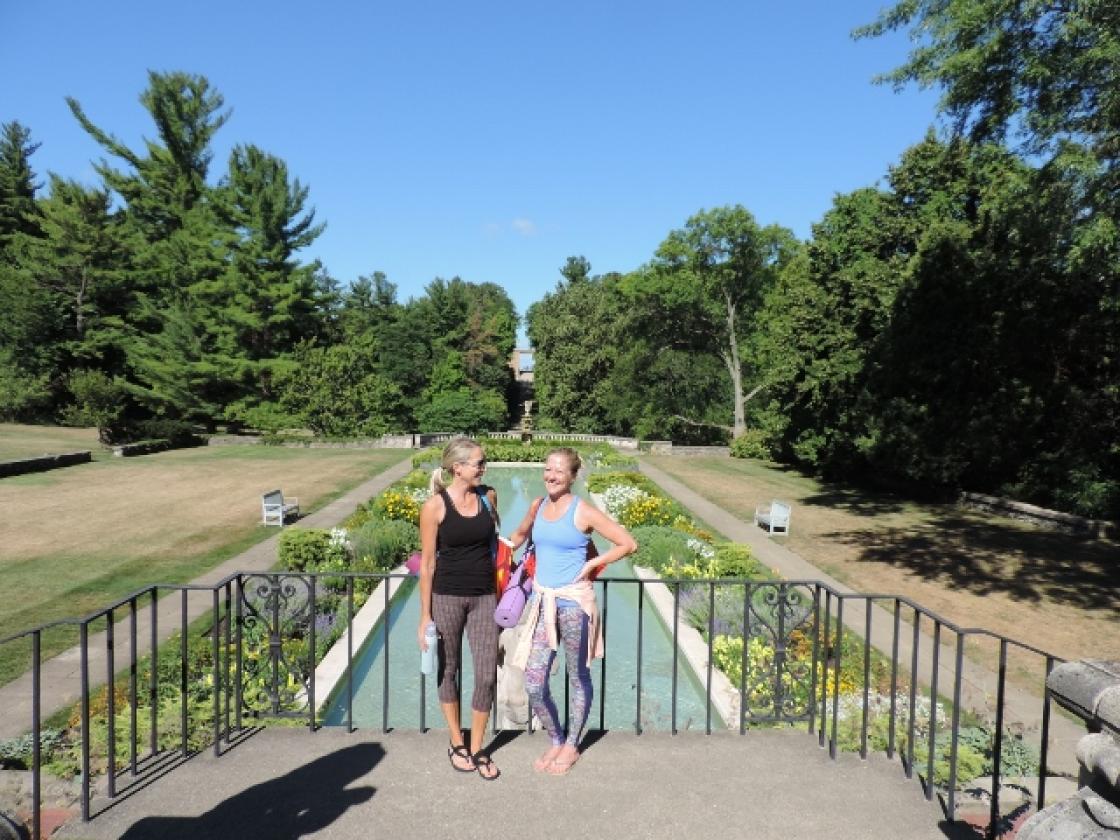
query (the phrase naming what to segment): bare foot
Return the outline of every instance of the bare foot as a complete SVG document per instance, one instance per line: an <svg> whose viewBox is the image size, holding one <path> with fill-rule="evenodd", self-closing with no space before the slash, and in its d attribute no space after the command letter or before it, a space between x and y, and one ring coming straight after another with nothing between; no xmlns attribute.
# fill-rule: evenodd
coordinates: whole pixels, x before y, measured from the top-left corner
<svg viewBox="0 0 1120 840"><path fill-rule="evenodd" d="M563 748L563 745L554 745L547 751L534 761L533 766L534 770L538 772L542 772L546 771L553 761Z"/></svg>
<svg viewBox="0 0 1120 840"><path fill-rule="evenodd" d="M546 772L552 775L563 775L567 773L579 758L580 754L577 748L566 744L562 746L546 769Z"/></svg>

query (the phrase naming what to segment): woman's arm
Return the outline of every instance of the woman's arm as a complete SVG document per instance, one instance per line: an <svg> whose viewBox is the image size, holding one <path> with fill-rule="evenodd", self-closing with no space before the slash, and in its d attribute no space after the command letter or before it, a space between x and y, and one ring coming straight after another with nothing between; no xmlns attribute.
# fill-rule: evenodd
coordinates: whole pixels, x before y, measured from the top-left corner
<svg viewBox="0 0 1120 840"><path fill-rule="evenodd" d="M582 502L576 512L575 521L576 527L588 534L595 532L599 533L613 544L609 550L588 560L577 577L576 581L588 579L593 573L618 560L635 552L638 546L631 534L623 527L588 502Z"/></svg>
<svg viewBox="0 0 1120 840"><path fill-rule="evenodd" d="M507 538L515 550L521 546L531 534L532 526L536 516L537 511L544 497L540 497L532 502L528 511L516 530Z"/></svg>
<svg viewBox="0 0 1120 840"><path fill-rule="evenodd" d="M418 631L418 637L421 650L426 650L425 630L431 618L432 584L436 562L436 551L438 526L445 512L443 500L439 495L433 495L422 505L420 516L421 558L419 573L420 585L420 621Z"/></svg>

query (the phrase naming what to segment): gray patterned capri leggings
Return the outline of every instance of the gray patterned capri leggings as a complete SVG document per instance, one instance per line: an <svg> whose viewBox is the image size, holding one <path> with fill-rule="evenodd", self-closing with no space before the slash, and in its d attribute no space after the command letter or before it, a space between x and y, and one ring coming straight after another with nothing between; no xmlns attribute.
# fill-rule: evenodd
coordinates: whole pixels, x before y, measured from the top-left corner
<svg viewBox="0 0 1120 840"><path fill-rule="evenodd" d="M466 632L472 656L474 683L471 706L474 711L489 712L494 702L496 679L499 628L494 619L497 596L493 593L469 597L432 593L432 618L436 625L440 639L439 645L438 696L441 703L457 703L459 699L457 684L464 628Z"/></svg>

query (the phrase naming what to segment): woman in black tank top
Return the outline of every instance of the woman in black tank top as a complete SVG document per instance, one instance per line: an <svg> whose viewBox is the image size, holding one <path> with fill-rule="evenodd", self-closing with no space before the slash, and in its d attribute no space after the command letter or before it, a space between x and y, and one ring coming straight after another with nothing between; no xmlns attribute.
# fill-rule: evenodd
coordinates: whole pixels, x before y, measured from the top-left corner
<svg viewBox="0 0 1120 840"><path fill-rule="evenodd" d="M497 492L481 483L487 461L480 446L472 440L462 438L451 441L444 449L441 465L433 474L430 486L432 494L421 509L420 625L417 632L421 650L426 650L425 632L430 622L435 624L439 636L438 697L450 732L449 760L456 771L477 772L483 779L492 780L501 775L482 745L494 697L497 669L498 627L494 620L496 592L493 546L497 533ZM458 681L464 628L470 645L474 675L474 687L471 704L471 744L469 750L464 742L459 713Z"/></svg>
<svg viewBox="0 0 1120 840"><path fill-rule="evenodd" d="M494 518L490 516L480 499L476 501L477 511L474 516L464 516L444 488L439 495L443 498L445 514L437 529L437 560L433 580L433 592L437 594L471 597L493 593L495 589L495 577L492 547L495 530ZM480 486L480 492L490 489Z"/></svg>

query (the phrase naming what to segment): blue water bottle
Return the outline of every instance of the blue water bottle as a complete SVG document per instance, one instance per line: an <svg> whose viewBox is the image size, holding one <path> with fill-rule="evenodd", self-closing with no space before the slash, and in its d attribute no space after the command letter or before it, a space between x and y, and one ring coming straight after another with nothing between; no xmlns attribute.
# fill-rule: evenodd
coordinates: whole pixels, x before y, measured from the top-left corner
<svg viewBox="0 0 1120 840"><path fill-rule="evenodd" d="M425 641L427 649L421 652L420 669L423 674L430 676L434 674L436 669L438 636L436 626L434 622L429 622L425 630Z"/></svg>

